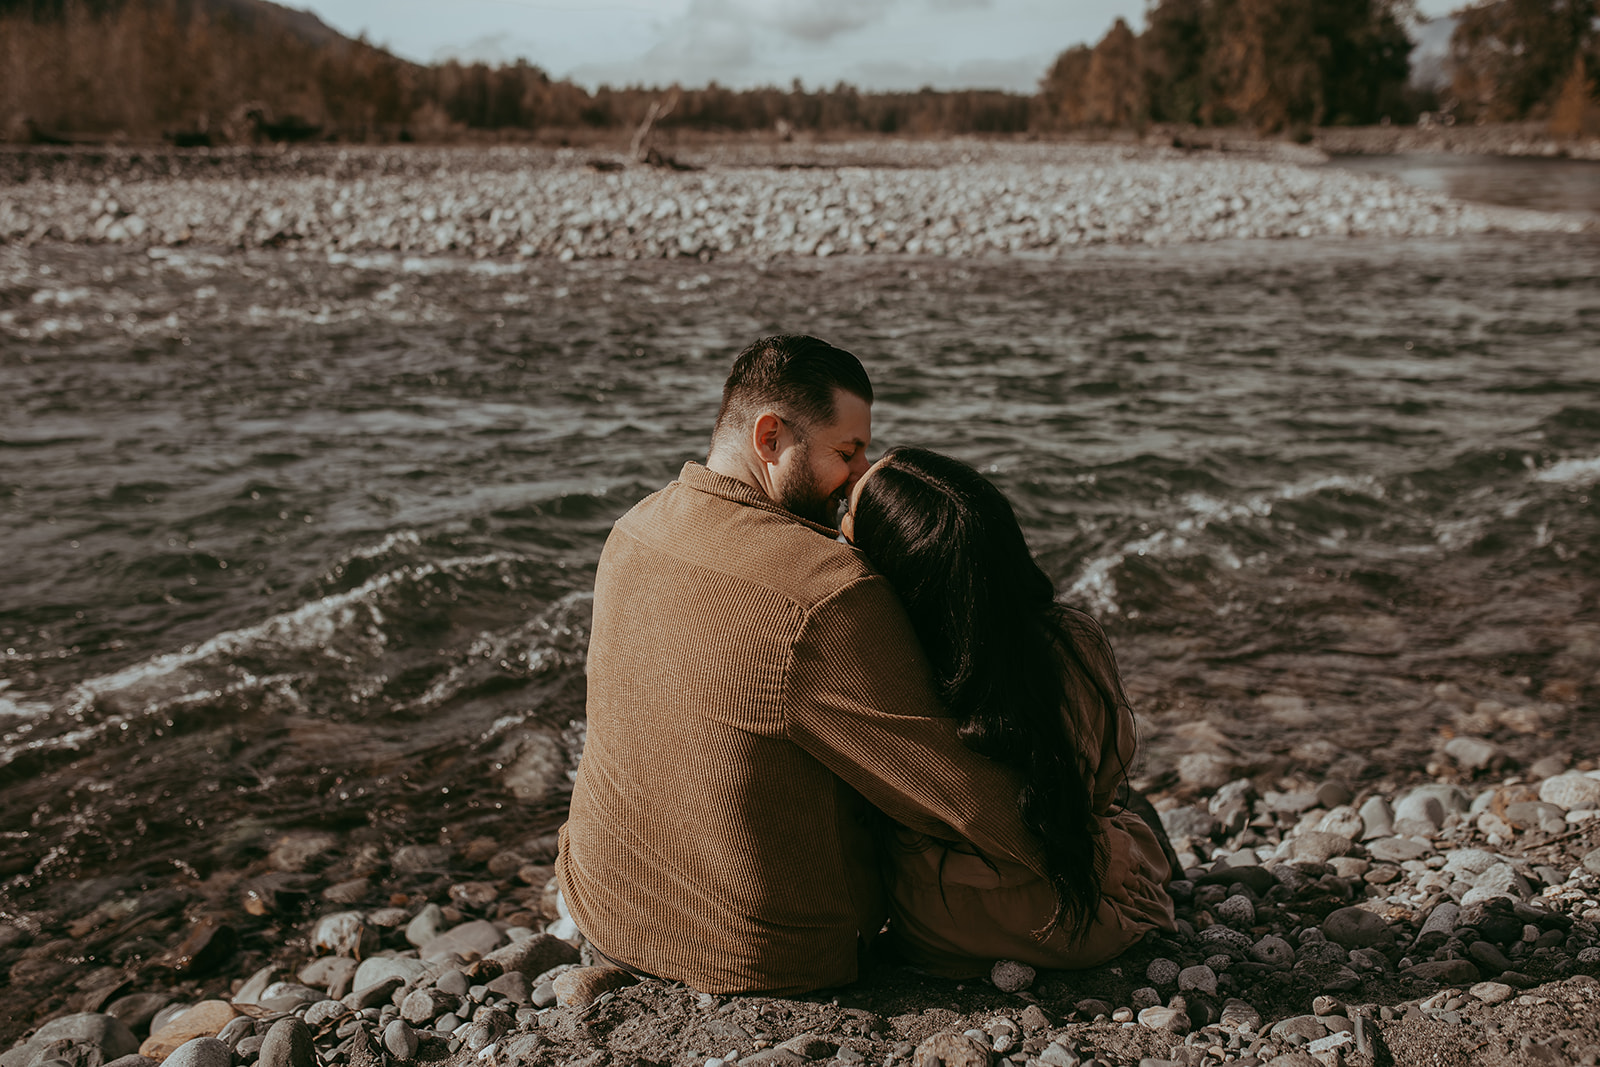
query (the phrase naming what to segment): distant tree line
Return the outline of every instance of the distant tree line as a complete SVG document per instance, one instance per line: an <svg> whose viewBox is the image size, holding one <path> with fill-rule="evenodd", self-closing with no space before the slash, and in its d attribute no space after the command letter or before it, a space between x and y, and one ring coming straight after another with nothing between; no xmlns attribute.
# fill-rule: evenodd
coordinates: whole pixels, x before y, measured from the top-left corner
<svg viewBox="0 0 1600 1067"><path fill-rule="evenodd" d="M1035 127L1051 129L1126 128L1154 122L1222 126L1245 124L1265 131L1414 120L1421 111L1442 109L1459 121L1508 121L1549 118L1565 133L1591 128L1598 116L1594 76L1600 72L1600 35L1596 31L1597 0L1484 0L1458 13L1450 54L1451 83L1443 92L1408 85L1410 41L1404 28L1412 0L1156 0L1147 13L1147 28L1137 36L1120 18L1095 46L1076 46L1060 54L1042 81Z"/></svg>
<svg viewBox="0 0 1600 1067"><path fill-rule="evenodd" d="M1098 43L1060 53L1034 95L989 90L864 92L850 86L731 89L715 85L679 91L656 127L735 132L780 129L804 132L929 135L1143 128L1153 123L1251 127L1272 133L1328 125L1413 120L1420 110L1444 107L1462 121L1546 118L1566 130L1596 132L1595 75L1600 69L1595 0L1485 0L1461 13L1451 44L1452 82L1439 100L1407 84L1409 0L1153 0L1141 34L1119 19ZM124 136L193 144L317 138L356 141L532 136L542 132L632 130L662 98L662 90L641 87L585 89L525 63L413 65L361 39L343 38L309 15L257 0L0 0L0 131L15 139Z"/></svg>

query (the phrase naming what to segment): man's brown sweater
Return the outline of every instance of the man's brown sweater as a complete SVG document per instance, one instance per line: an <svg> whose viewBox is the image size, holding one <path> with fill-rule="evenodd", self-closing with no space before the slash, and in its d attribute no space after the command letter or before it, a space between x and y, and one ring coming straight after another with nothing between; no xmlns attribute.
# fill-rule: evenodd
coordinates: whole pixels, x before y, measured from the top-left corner
<svg viewBox="0 0 1600 1067"><path fill-rule="evenodd" d="M878 845L862 798L914 831L972 842L990 856L1041 869L1037 844L1019 820L1009 773L963 747L933 693L926 663L895 594L857 551L836 541L832 530L801 520L744 483L690 462L675 482L636 505L612 530L598 567L589 660L588 733L558 862L560 882L575 921L600 952L637 969L714 993L766 990L793 993L851 982L856 978L858 943L879 931L885 912Z"/></svg>

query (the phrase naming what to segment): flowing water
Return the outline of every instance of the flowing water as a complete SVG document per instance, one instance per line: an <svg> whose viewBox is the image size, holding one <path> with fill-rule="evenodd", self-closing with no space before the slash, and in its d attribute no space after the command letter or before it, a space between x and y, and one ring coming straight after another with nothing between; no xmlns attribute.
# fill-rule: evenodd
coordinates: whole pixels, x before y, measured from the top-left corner
<svg viewBox="0 0 1600 1067"><path fill-rule="evenodd" d="M1395 155L1351 156L1335 157L1329 165L1395 179L1461 200L1545 211L1573 212L1600 215L1600 161L1588 160L1477 156L1458 154L1409 153Z"/></svg>
<svg viewBox="0 0 1600 1067"><path fill-rule="evenodd" d="M1464 716L1516 753L1600 751L1596 705L1600 578L1600 242L1591 235L1390 242L1344 240L1100 249L1070 261L868 259L815 262L496 263L178 251L147 257L104 248L0 248L0 874L12 906L45 907L71 876L149 880L254 863L280 833L311 827L370 843L544 834L560 823L580 739L592 573L611 521L702 453L732 353L763 332L814 331L861 354L878 388L874 453L895 442L945 449L980 466L1012 497L1041 561L1067 597L1106 620L1130 683L1156 777L1188 750L1225 751L1244 769L1414 773Z"/></svg>

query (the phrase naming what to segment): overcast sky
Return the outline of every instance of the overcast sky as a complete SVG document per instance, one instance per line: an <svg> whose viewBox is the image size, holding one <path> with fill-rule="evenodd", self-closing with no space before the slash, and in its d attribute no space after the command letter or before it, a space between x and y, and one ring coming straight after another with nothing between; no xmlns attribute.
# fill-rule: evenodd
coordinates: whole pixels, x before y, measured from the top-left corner
<svg viewBox="0 0 1600 1067"><path fill-rule="evenodd" d="M1031 92L1053 57L1072 44L1097 41L1119 15L1140 29L1145 0L314 0L287 0L309 8L331 26L350 35L358 33L410 60L432 62L453 58L500 63L525 58L558 78L571 78L591 89L601 83L700 86L714 80L726 86L787 85L797 77L808 87L829 86L842 80L866 89L989 87ZM1446 15L1461 0L1418 0L1424 16Z"/></svg>

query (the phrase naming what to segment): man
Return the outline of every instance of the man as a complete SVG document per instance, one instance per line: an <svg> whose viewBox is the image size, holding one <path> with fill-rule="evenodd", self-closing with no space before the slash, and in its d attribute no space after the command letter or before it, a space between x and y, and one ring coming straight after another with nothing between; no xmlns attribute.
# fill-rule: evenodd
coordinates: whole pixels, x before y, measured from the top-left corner
<svg viewBox="0 0 1600 1067"><path fill-rule="evenodd" d="M678 480L641 502L615 525L599 562L589 656L588 733L557 866L564 897L580 930L603 956L644 973L686 982L703 992L800 992L854 981L859 948L881 928L885 912L870 804L916 831L974 842L987 854L1042 870L1038 849L1010 804L980 804L977 798L1016 796L1006 772L960 745L931 688L927 667L897 599L856 550L835 540L834 510L869 464L871 385L856 358L813 337L762 338L739 355L727 382L706 465L686 463Z"/></svg>

